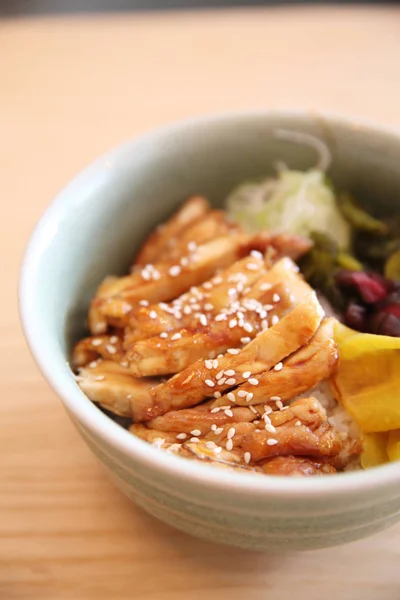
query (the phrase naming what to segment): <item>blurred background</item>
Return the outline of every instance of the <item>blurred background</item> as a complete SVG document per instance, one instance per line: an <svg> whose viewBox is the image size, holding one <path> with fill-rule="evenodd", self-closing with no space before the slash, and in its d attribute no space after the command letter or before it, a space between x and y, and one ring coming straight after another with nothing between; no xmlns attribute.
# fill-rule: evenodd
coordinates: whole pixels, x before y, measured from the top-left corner
<svg viewBox="0 0 400 600"><path fill-rule="evenodd" d="M253 0L249 1L239 0L0 0L0 7L3 14L11 15L65 13L100 11L154 10L160 9L183 8L191 9L196 8L238 7L263 6L301 5L305 4L312 5L331 4L318 0L310 0L306 1L298 0ZM363 2L340 0L335 5L349 5L354 4L381 5L385 3L374 0L364 0ZM393 0L384 4L398 4L400 0Z"/></svg>

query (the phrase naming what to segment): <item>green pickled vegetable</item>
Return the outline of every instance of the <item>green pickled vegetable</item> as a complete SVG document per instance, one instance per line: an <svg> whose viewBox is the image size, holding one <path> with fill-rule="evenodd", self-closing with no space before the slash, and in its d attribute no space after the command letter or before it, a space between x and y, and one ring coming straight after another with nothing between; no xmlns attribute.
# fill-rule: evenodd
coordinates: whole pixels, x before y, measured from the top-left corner
<svg viewBox="0 0 400 600"><path fill-rule="evenodd" d="M400 248L390 255L385 264L384 271L385 277L395 280L400 280Z"/></svg>
<svg viewBox="0 0 400 600"><path fill-rule="evenodd" d="M372 216L360 207L352 196L348 193L343 193L338 196L338 204L343 215L354 229L364 231L376 235L387 235L389 230L387 224Z"/></svg>
<svg viewBox="0 0 400 600"><path fill-rule="evenodd" d="M337 256L337 264L342 268L347 270L356 271L363 271L364 268L362 263L353 256L345 252L339 252Z"/></svg>

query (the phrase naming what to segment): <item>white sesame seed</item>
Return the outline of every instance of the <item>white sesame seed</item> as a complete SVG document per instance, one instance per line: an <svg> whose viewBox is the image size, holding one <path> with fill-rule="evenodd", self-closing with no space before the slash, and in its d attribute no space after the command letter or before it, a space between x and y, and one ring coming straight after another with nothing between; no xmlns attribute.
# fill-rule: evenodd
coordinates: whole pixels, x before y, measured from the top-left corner
<svg viewBox="0 0 400 600"><path fill-rule="evenodd" d="M156 319L157 317L157 312L155 310L151 310L149 313L149 317L152 319Z"/></svg>
<svg viewBox="0 0 400 600"><path fill-rule="evenodd" d="M124 367L124 368L129 366L129 363L126 361L121 361L120 364L120 366Z"/></svg>
<svg viewBox="0 0 400 600"><path fill-rule="evenodd" d="M98 363L96 360L91 362L90 361L89 366L90 368L94 368L97 367Z"/></svg>
<svg viewBox="0 0 400 600"><path fill-rule="evenodd" d="M274 308L274 306L270 304L264 304L263 307L267 312L273 310Z"/></svg>
<svg viewBox="0 0 400 600"><path fill-rule="evenodd" d="M272 446L276 445L277 443L278 445L278 441L275 439L271 438L267 440L267 445Z"/></svg>
<svg viewBox="0 0 400 600"><path fill-rule="evenodd" d="M171 267L170 268L168 272L170 276L175 277L179 275L181 271L181 267L179 265L175 265Z"/></svg>
<svg viewBox="0 0 400 600"><path fill-rule="evenodd" d="M236 379L234 378L228 378L227 380L226 378L226 382L225 380L226 385L230 386L231 385L235 385L236 381Z"/></svg>
<svg viewBox="0 0 400 600"><path fill-rule="evenodd" d="M252 412L257 415L258 415L258 413L256 409L255 410L254 406L250 405L249 407Z"/></svg>
<svg viewBox="0 0 400 600"><path fill-rule="evenodd" d="M201 306L199 305L201 304L195 303L193 304L192 305L192 310L198 310L196 311L200 310ZM198 317L201 315L195 315Z"/></svg>
<svg viewBox="0 0 400 600"><path fill-rule="evenodd" d="M92 345L96 347L97 346L101 345L102 344L102 340L100 339L93 339L92 341Z"/></svg>
<svg viewBox="0 0 400 600"><path fill-rule="evenodd" d="M151 275L150 274L147 270L143 269L141 273L142 277L145 281L149 281L151 279Z"/></svg>
<svg viewBox="0 0 400 600"><path fill-rule="evenodd" d="M224 371L224 375L229 376L233 376L235 375L235 371L233 369L229 369Z"/></svg>
<svg viewBox="0 0 400 600"><path fill-rule="evenodd" d="M243 328L246 332L251 333L253 332L253 326L249 323L245 323L243 326Z"/></svg>
<svg viewBox="0 0 400 600"><path fill-rule="evenodd" d="M208 379L207 380L206 378L205 383L208 387L212 388L216 385L215 384L212 380Z"/></svg>
<svg viewBox="0 0 400 600"><path fill-rule="evenodd" d="M218 435L222 433L223 431L223 427L220 427L215 429L215 434Z"/></svg>
<svg viewBox="0 0 400 600"><path fill-rule="evenodd" d="M246 265L246 269L249 270L254 271L259 270L260 266L258 264L254 263L249 263L247 264Z"/></svg>
<svg viewBox="0 0 400 600"><path fill-rule="evenodd" d="M236 400L235 395L231 392L230 391L227 395L227 398L232 402L236 402Z"/></svg>
<svg viewBox="0 0 400 600"><path fill-rule="evenodd" d="M205 365L206 369L212 369L213 367L213 361L211 360L205 360Z"/></svg>
<svg viewBox="0 0 400 600"><path fill-rule="evenodd" d="M256 425L260 424L260 420L255 420L252 422Z"/></svg>
<svg viewBox="0 0 400 600"><path fill-rule="evenodd" d="M279 317L277 315L273 315L271 319L271 323L272 325L276 325L279 321Z"/></svg>
<svg viewBox="0 0 400 600"><path fill-rule="evenodd" d="M275 433L276 431L275 427L270 423L266 423L265 426L266 431L270 432L271 433Z"/></svg>
<svg viewBox="0 0 400 600"><path fill-rule="evenodd" d="M216 378L217 380L222 378L224 373L222 369L221 371L220 371L216 374Z"/></svg>
<svg viewBox="0 0 400 600"><path fill-rule="evenodd" d="M301 420L300 422L299 420L295 422L295 425L296 427L301 426Z"/></svg>
<svg viewBox="0 0 400 600"><path fill-rule="evenodd" d="M104 375L101 375L94 377L94 380L97 381L101 381L105 379L105 376Z"/></svg>
<svg viewBox="0 0 400 600"><path fill-rule="evenodd" d="M237 325L237 319L234 318L229 321L229 328L232 329L236 327Z"/></svg>
<svg viewBox="0 0 400 600"><path fill-rule="evenodd" d="M264 413L262 416L265 424L271 424L271 421L269 416L267 415L269 414Z"/></svg>
<svg viewBox="0 0 400 600"><path fill-rule="evenodd" d="M212 424L211 426L211 430L214 431L217 429L217 425L216 424Z"/></svg>
<svg viewBox="0 0 400 600"><path fill-rule="evenodd" d="M208 449L212 449L216 448L216 446L215 442L211 441L207 441L205 444L205 445Z"/></svg>
<svg viewBox="0 0 400 600"><path fill-rule="evenodd" d="M178 332L171 336L171 341L175 341L181 339L182 337L181 333Z"/></svg>
<svg viewBox="0 0 400 600"><path fill-rule="evenodd" d="M221 398L221 392L217 391L213 393L214 397L214 398L218 399Z"/></svg>
<svg viewBox="0 0 400 600"><path fill-rule="evenodd" d="M214 449L214 453L218 454L222 452L222 447L218 446L217 445Z"/></svg>
<svg viewBox="0 0 400 600"><path fill-rule="evenodd" d="M233 413L231 409L225 409L224 411L225 415L229 417L233 417Z"/></svg>
<svg viewBox="0 0 400 600"><path fill-rule="evenodd" d="M250 402L254 395L252 392L248 392L250 393L247 393L246 398L246 402Z"/></svg>
<svg viewBox="0 0 400 600"><path fill-rule="evenodd" d="M260 285L260 290L263 291L267 291L271 289L272 285L271 283L265 282Z"/></svg>
<svg viewBox="0 0 400 600"><path fill-rule="evenodd" d="M232 427L228 430L227 437L229 439L233 438L236 432L235 428L233 427Z"/></svg>
<svg viewBox="0 0 400 600"><path fill-rule="evenodd" d="M280 371L283 367L283 363L281 362L280 362L274 366L274 370L276 371Z"/></svg>
<svg viewBox="0 0 400 600"><path fill-rule="evenodd" d="M259 317L263 320L265 319L267 315L267 311L264 309L262 309L259 313Z"/></svg>
<svg viewBox="0 0 400 600"><path fill-rule="evenodd" d="M194 443L198 443L200 441L198 437L194 436L195 437L191 437L189 441Z"/></svg>
<svg viewBox="0 0 400 600"><path fill-rule="evenodd" d="M218 276L217 276L212 279L214 280L212 280L215 285L220 285L218 284L222 283L222 277Z"/></svg>
<svg viewBox="0 0 400 600"><path fill-rule="evenodd" d="M228 353L232 355L236 355L239 354L240 350L235 348L231 348L227 350L227 354Z"/></svg>
<svg viewBox="0 0 400 600"><path fill-rule="evenodd" d="M189 262L188 258L186 257L182 257L180 261L181 266L184 267L188 266Z"/></svg>
<svg viewBox="0 0 400 600"><path fill-rule="evenodd" d="M255 258L263 259L263 257L262 253L256 250L252 250L250 253L250 257L251 255L254 259Z"/></svg>
<svg viewBox="0 0 400 600"><path fill-rule="evenodd" d="M263 319L261 323L262 332L263 331L265 330L268 329L269 325L267 320L265 319Z"/></svg>
<svg viewBox="0 0 400 600"><path fill-rule="evenodd" d="M276 293L274 293L272 297L272 301L276 303L280 301L280 296Z"/></svg>
<svg viewBox="0 0 400 600"><path fill-rule="evenodd" d="M246 397L248 392L244 390L239 390L237 393L238 397L243 398L245 398Z"/></svg>
<svg viewBox="0 0 400 600"><path fill-rule="evenodd" d="M228 439L225 445L226 449L226 450L231 451L233 448L233 443L232 439Z"/></svg>
<svg viewBox="0 0 400 600"><path fill-rule="evenodd" d="M223 354L219 354L218 356L217 354L217 359L223 358Z"/></svg>
<svg viewBox="0 0 400 600"><path fill-rule="evenodd" d="M207 317L203 314L202 313L199 317L200 324L204 326L207 326L208 322Z"/></svg>
<svg viewBox="0 0 400 600"><path fill-rule="evenodd" d="M251 460L251 456L250 452L245 452L244 455L244 460L246 464L249 464Z"/></svg>
<svg viewBox="0 0 400 600"><path fill-rule="evenodd" d="M203 288L207 290L208 290L212 289L213 285L211 282L206 282L203 284Z"/></svg>
<svg viewBox="0 0 400 600"><path fill-rule="evenodd" d="M166 332L161 332L160 334L160 338L166 339L168 337L168 333Z"/></svg>
<svg viewBox="0 0 400 600"><path fill-rule="evenodd" d="M204 309L207 311L212 311L214 308L213 304L209 303L205 303L204 305Z"/></svg>
<svg viewBox="0 0 400 600"><path fill-rule="evenodd" d="M265 410L264 414L267 415L271 413L272 411L273 413L271 406L267 405L264 406L264 412Z"/></svg>
<svg viewBox="0 0 400 600"><path fill-rule="evenodd" d="M227 318L226 314L221 313L217 315L216 314L215 321L217 322L224 321L222 320L227 320Z"/></svg>
<svg viewBox="0 0 400 600"><path fill-rule="evenodd" d="M227 378L224 377L220 378L217 382L218 385L224 385L226 381L226 379Z"/></svg>
<svg viewBox="0 0 400 600"><path fill-rule="evenodd" d="M276 406L280 409L278 410L282 410L284 409L282 401L278 400L277 402L276 400Z"/></svg>
<svg viewBox="0 0 400 600"><path fill-rule="evenodd" d="M242 337L240 340L241 343L244 344L248 344L251 340L251 338L249 337Z"/></svg>
<svg viewBox="0 0 400 600"><path fill-rule="evenodd" d="M111 345L106 345L105 347L108 352L112 355L116 353L117 351L115 347Z"/></svg>
<svg viewBox="0 0 400 600"><path fill-rule="evenodd" d="M257 386L259 383L258 379L257 379L253 377L248 379L248 383L251 385Z"/></svg>
<svg viewBox="0 0 400 600"><path fill-rule="evenodd" d="M249 371L244 371L242 375L244 379L248 379L251 375L251 372Z"/></svg>
<svg viewBox="0 0 400 600"><path fill-rule="evenodd" d="M201 434L201 430L197 429L195 429L190 432L193 436L200 436Z"/></svg>
<svg viewBox="0 0 400 600"><path fill-rule="evenodd" d="M196 242L192 241L188 243L187 247L190 252L195 252L197 248L197 246Z"/></svg>
<svg viewBox="0 0 400 600"><path fill-rule="evenodd" d="M189 305L185 305L183 309L183 313L186 315L190 315L192 311L192 310Z"/></svg>
<svg viewBox="0 0 400 600"><path fill-rule="evenodd" d="M185 433L181 433L177 435L176 438L180 440L183 440L187 438L187 434Z"/></svg>
<svg viewBox="0 0 400 600"><path fill-rule="evenodd" d="M281 397L279 396L271 396L270 399L272 401L277 401L281 400Z"/></svg>
<svg viewBox="0 0 400 600"><path fill-rule="evenodd" d="M149 301L144 299L139 301L139 305L145 307L149 306Z"/></svg>

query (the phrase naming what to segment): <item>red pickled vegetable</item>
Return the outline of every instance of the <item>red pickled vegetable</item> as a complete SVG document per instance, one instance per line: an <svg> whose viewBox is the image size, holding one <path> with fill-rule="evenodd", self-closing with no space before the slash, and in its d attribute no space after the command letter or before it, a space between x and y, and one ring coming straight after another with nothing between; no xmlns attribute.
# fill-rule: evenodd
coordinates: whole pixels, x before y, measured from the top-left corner
<svg viewBox="0 0 400 600"><path fill-rule="evenodd" d="M350 302L347 307L345 313L344 320L345 318L345 324L350 327L359 331L366 331L367 325L367 313L366 308L354 302Z"/></svg>
<svg viewBox="0 0 400 600"><path fill-rule="evenodd" d="M383 300L387 297L389 290L389 286L385 279L374 273L369 273L358 271L342 270L335 274L335 279L338 285L355 289L366 304L374 304Z"/></svg>

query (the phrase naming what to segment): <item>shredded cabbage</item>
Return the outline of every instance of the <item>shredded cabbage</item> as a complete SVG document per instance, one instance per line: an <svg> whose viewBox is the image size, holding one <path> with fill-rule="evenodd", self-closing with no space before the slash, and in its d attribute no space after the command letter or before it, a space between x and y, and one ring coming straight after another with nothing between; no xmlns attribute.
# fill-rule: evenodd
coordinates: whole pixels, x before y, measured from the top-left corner
<svg viewBox="0 0 400 600"><path fill-rule="evenodd" d="M317 231L333 236L341 249L348 249L350 242L350 227L341 214L336 202L334 193L327 183L325 175L322 171L314 169L306 172L291 170L281 170L275 178L269 178L257 183L244 183L230 194L227 200L227 208L232 218L240 222L247 231L254 232L263 228L267 228L277 233L286 232L297 234L309 237L311 233Z"/></svg>

